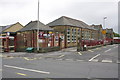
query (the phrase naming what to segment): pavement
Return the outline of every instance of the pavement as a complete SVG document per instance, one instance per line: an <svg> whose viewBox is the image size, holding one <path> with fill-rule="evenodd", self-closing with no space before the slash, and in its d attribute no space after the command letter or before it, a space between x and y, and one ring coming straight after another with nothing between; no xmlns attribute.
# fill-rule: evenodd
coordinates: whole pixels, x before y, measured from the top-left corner
<svg viewBox="0 0 120 80"><path fill-rule="evenodd" d="M92 49L90 49L87 51L78 52L76 51L76 47L70 48L65 49L60 51L45 53L38 54L32 53L6 53L2 55L1 54L2 59L2 63L3 69L2 68L3 77L6 78L86 78L90 79L99 78L118 78L118 66L120 62L118 61L120 60L118 56L118 46L120 45L115 44L113 45L109 45L96 48ZM20 55L20 56L17 55L21 54Z"/></svg>

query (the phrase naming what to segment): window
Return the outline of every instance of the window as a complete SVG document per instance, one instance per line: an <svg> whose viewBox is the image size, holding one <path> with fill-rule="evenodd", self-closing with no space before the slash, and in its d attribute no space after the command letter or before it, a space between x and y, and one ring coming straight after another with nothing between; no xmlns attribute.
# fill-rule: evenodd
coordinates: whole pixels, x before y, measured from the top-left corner
<svg viewBox="0 0 120 80"><path fill-rule="evenodd" d="M67 31L67 42L70 42L70 28L68 28Z"/></svg>

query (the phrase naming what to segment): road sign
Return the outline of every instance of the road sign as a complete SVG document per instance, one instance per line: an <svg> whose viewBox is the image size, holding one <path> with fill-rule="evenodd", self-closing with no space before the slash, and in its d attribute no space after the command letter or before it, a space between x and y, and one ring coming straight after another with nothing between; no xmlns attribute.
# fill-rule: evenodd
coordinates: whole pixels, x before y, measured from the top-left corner
<svg viewBox="0 0 120 80"><path fill-rule="evenodd" d="M102 34L106 34L106 30L102 30Z"/></svg>

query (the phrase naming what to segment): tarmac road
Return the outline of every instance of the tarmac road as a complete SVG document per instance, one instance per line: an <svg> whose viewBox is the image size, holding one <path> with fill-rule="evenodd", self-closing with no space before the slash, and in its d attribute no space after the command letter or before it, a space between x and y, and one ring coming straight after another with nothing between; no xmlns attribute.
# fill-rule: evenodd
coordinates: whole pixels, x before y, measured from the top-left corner
<svg viewBox="0 0 120 80"><path fill-rule="evenodd" d="M54 52L49 54L33 54L25 55L21 57L7 57L3 55L2 56L2 77L5 78L90 78L88 79L95 78L118 78L118 66L119 62L118 57L118 45L109 45L105 46L78 53L74 50L68 49L70 50Z"/></svg>

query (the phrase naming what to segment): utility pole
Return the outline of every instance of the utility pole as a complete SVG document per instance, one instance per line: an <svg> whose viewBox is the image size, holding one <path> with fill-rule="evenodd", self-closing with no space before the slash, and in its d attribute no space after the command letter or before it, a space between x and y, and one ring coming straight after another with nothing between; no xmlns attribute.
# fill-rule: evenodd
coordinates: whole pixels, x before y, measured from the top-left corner
<svg viewBox="0 0 120 80"><path fill-rule="evenodd" d="M39 51L39 0L38 1L38 15L37 28L37 51Z"/></svg>
<svg viewBox="0 0 120 80"><path fill-rule="evenodd" d="M82 27L80 31L80 36L78 38L77 46L77 50L79 53L82 49Z"/></svg>

